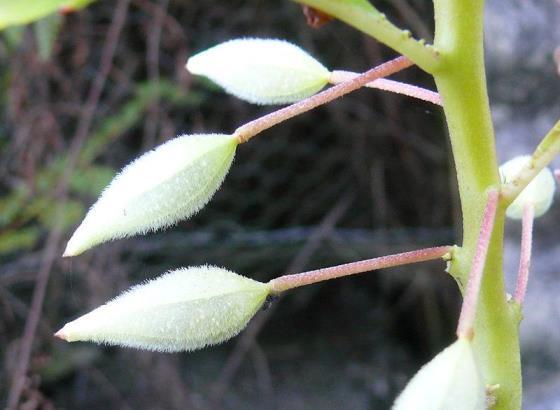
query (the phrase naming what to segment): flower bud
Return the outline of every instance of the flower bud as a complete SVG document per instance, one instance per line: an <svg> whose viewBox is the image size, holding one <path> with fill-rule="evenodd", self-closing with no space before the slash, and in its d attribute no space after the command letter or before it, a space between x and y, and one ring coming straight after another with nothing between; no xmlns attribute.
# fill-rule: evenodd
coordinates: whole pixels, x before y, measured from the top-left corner
<svg viewBox="0 0 560 410"><path fill-rule="evenodd" d="M485 386L479 373L470 340L461 338L441 352L418 372L411 380L395 402L392 410L445 410L449 409L460 410L485 410Z"/></svg>
<svg viewBox="0 0 560 410"><path fill-rule="evenodd" d="M524 206L529 203L534 206L534 217L542 216L550 207L553 200L555 189L555 182L554 177L549 168L544 168L537 175L510 205L506 211L506 215L513 219L522 219ZM531 156L518 156L508 161L500 166L500 172L502 183L507 183L515 178L521 169L531 160Z"/></svg>
<svg viewBox="0 0 560 410"><path fill-rule="evenodd" d="M194 350L222 342L238 334L263 304L269 292L269 286L221 268L210 266L202 266L179 269L169 272L156 279L132 288L106 304L67 324L54 335L68 341L88 341L166 352Z"/></svg>
<svg viewBox="0 0 560 410"><path fill-rule="evenodd" d="M92 247L105 241L164 228L192 215L204 206L220 186L232 162L237 144L235 137L221 134L209 134L207 135L185 135L171 140L138 158L123 169L113 180L90 210L69 241L63 256L72 256L77 255Z"/></svg>
<svg viewBox="0 0 560 410"><path fill-rule="evenodd" d="M221 86L229 93L241 99L258 104L281 104L294 102L312 95L322 89L328 82L330 73L324 66L300 48L288 42L280 40L248 38L227 41L195 55L188 60L186 67L191 73L205 76Z"/></svg>

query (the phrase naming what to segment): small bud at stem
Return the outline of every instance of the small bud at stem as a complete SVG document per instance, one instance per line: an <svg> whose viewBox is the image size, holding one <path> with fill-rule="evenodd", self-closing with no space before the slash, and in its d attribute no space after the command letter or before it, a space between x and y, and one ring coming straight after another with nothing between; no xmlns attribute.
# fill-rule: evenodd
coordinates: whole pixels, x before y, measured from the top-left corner
<svg viewBox="0 0 560 410"><path fill-rule="evenodd" d="M443 246L441 247L429 248L375 258L311 271L301 273L297 274L287 275L274 279L269 282L271 293L277 294L285 291L291 289L327 280L384 268L399 266L413 263L427 261L441 258L453 251L451 246Z"/></svg>
<svg viewBox="0 0 560 410"><path fill-rule="evenodd" d="M234 133L237 138L239 143L247 142L252 137L269 128L280 123L317 107L358 89L371 82L379 78L384 77L411 66L414 63L405 57L399 57L369 70L348 81L341 83L301 101L252 121L238 128Z"/></svg>
<svg viewBox="0 0 560 410"><path fill-rule="evenodd" d="M442 410L446 409L461 410L485 410L485 385L478 366L472 344L470 340L460 338L437 355L432 360L422 367L411 380L397 399L391 410L432 410L437 409Z"/></svg>
<svg viewBox="0 0 560 410"><path fill-rule="evenodd" d="M540 171L520 193L511 204L509 204L506 210L506 216L513 219L521 220L523 216L525 205L531 203L533 207L533 217L536 218L541 216L546 213L552 204L556 187L554 175L547 166ZM499 170L502 182L502 189L509 185L509 181L516 180L525 167L533 161L532 156L518 156L511 159L500 166ZM502 190L502 199L505 194Z"/></svg>
<svg viewBox="0 0 560 410"><path fill-rule="evenodd" d="M440 95L436 92L406 83L381 78L366 84L365 87L378 89L408 96L432 103L436 105L442 106L442 101ZM332 72L329 81L333 84L338 84L357 77L359 74L357 73L346 71L337 70Z"/></svg>
<svg viewBox="0 0 560 410"><path fill-rule="evenodd" d="M552 128L537 147L531 157L531 160L526 163L524 167L520 170L515 178L502 186L501 193L501 200L506 203L512 202L537 175L551 162L554 157L560 153L560 120Z"/></svg>
<svg viewBox="0 0 560 410"><path fill-rule="evenodd" d="M476 314L478 298L489 245L493 229L499 197L499 193L497 189L493 189L488 192L487 203L484 212L477 245L468 278L467 288L465 293L457 330L457 336L460 338L472 339L474 322Z"/></svg>
<svg viewBox="0 0 560 410"><path fill-rule="evenodd" d="M67 340L67 336L64 330L62 329L61 329L55 333L54 336L58 338L63 340Z"/></svg>
<svg viewBox="0 0 560 410"><path fill-rule="evenodd" d="M514 299L517 303L522 304L524 300L528 283L531 259L532 247L532 236L534 216L534 207L532 203L528 203L524 206L522 221L522 230L521 239L520 256L519 269L517 278L517 282Z"/></svg>

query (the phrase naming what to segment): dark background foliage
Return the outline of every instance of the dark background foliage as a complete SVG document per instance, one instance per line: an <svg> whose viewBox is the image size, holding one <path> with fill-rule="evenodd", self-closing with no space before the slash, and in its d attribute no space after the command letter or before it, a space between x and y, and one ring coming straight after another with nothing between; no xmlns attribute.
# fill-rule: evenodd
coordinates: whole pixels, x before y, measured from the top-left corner
<svg viewBox="0 0 560 410"><path fill-rule="evenodd" d="M460 219L451 160L441 110L429 104L372 90L363 90L271 129L240 148L231 171L216 197L196 216L167 231L106 244L68 261L60 257L66 239L114 173L139 154L179 134L201 132L230 132L245 122L273 110L236 100L205 80L191 77L183 67L190 54L231 38L247 36L283 38L300 45L330 68L363 71L395 56L389 49L336 21L317 29L308 27L299 5L288 1L234 1L121 0L97 2L85 10L62 17L50 17L51 43L33 27L5 32L0 44L0 221L0 397L8 397L18 382L22 384L21 408L357 408L386 408L418 367L451 341L459 306L459 293L439 262L360 275L294 291L257 316L240 336L225 344L194 353L162 354L86 344L67 344L52 338L52 333L69 320L105 302L126 288L173 268L206 263L223 266L262 281L283 274L432 245L454 243ZM393 20L430 40L431 3L423 0L395 0L378 4ZM395 77L433 89L432 79L414 67ZM541 68L555 80L553 60L546 58L531 67L532 78ZM502 97L498 119L512 119L509 97ZM490 79L505 69L491 57ZM34 338L24 327L38 320ZM29 359L20 353L32 345ZM495 96L509 95L496 88Z"/></svg>

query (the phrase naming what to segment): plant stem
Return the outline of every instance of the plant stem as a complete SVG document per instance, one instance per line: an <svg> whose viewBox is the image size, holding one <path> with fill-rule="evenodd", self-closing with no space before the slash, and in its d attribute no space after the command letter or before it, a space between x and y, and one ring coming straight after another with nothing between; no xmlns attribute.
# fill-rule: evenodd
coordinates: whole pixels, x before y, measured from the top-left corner
<svg viewBox="0 0 560 410"><path fill-rule="evenodd" d="M432 103L441 106L442 104L441 98L438 93L433 91L409 84L381 78L366 84L365 87L378 89L408 96ZM336 70L331 72L329 80L330 84L336 84L347 81L360 75L357 73L346 71Z"/></svg>
<svg viewBox="0 0 560 410"><path fill-rule="evenodd" d="M373 80L395 73L413 65L412 61L405 57L398 57L371 69L358 76L298 102L252 121L238 128L234 133L240 144L248 141L249 139L263 131L291 118L334 100L360 88Z"/></svg>
<svg viewBox="0 0 560 410"><path fill-rule="evenodd" d="M465 293L457 330L457 336L472 339L479 294L490 241L494 225L499 196L498 191L494 189L488 193L488 199L484 213L475 254L472 263L468 278L468 284Z"/></svg>
<svg viewBox="0 0 560 410"><path fill-rule="evenodd" d="M546 135L533 153L530 161L521 169L516 177L507 184L502 187L502 196L505 206L509 205L537 175L537 174L551 162L554 157L560 153L560 121L558 121Z"/></svg>
<svg viewBox="0 0 560 410"><path fill-rule="evenodd" d="M306 272L284 276L274 279L269 282L271 293L277 294L287 290L319 282L378 269L398 266L442 258L449 254L453 248L449 246L443 246L441 247L429 248L375 258Z"/></svg>
<svg viewBox="0 0 560 410"><path fill-rule="evenodd" d="M514 300L521 305L523 304L526 292L529 276L532 248L532 238L534 215L534 206L532 203L528 203L524 206L522 220L522 227L519 269L518 271L516 288L514 296Z"/></svg>
<svg viewBox="0 0 560 410"><path fill-rule="evenodd" d="M427 72L433 72L437 69L439 62L438 53L433 47L425 44L423 40L419 41L413 38L408 30L403 30L397 27L387 19L385 15L381 13L367 0L355 0L351 1L331 0L295 0L296 2L310 6L320 10L350 25L367 34L395 50L399 53L411 59L414 63Z"/></svg>
<svg viewBox="0 0 560 410"><path fill-rule="evenodd" d="M484 0L434 0L434 7L436 24L435 45L440 53L440 65L434 75L439 93L443 101L456 168L463 219L463 246L456 251L450 265L450 272L463 290L476 249L477 239L486 201L486 192L493 187L498 188L500 184L484 69L483 30ZM507 303L503 275L503 237L505 208L500 201L496 216L493 233L489 245L487 259L481 286L475 324L473 345L486 385L501 385L495 393L496 401L495 409L515 410L521 408L521 370L518 334L518 319L511 305Z"/></svg>

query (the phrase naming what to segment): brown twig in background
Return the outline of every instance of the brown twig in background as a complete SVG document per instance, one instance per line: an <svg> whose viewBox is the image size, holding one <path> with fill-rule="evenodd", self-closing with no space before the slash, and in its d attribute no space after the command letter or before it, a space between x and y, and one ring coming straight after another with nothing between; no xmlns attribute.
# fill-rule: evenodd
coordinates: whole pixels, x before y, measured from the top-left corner
<svg viewBox="0 0 560 410"><path fill-rule="evenodd" d="M270 367L265 353L258 343L256 342L252 345L251 354L256 375L257 383L261 391L261 395L263 398L263 402L268 403L274 403L274 390L272 380Z"/></svg>
<svg viewBox="0 0 560 410"><path fill-rule="evenodd" d="M433 39L433 36L427 25L416 10L409 4L407 0L393 0L392 4L397 10L402 17L405 22L417 33L419 37L425 40L429 43L431 43Z"/></svg>
<svg viewBox="0 0 560 410"><path fill-rule="evenodd" d="M162 26L168 5L169 0L162 0L154 7L153 14L153 18L148 29L146 59L147 72L149 81L159 85L160 74L159 65L160 55L159 55ZM157 131L160 111L159 106L160 103L159 96L157 96L148 109L147 116L144 125L144 149L150 149L155 145L157 137Z"/></svg>
<svg viewBox="0 0 560 410"><path fill-rule="evenodd" d="M278 301L265 311L260 313L252 320L247 328L242 334L237 342L233 351L228 358L213 388L213 407L220 408L220 404L228 388L231 381L235 375L243 361L245 356L252 348L258 335L273 313L279 304ZM326 216L292 261L286 271L287 274L291 274L301 271L306 267L314 253L318 250L324 238L328 236L339 221L344 215L349 208L354 198L354 194L348 193L342 197Z"/></svg>
<svg viewBox="0 0 560 410"><path fill-rule="evenodd" d="M103 47L100 68L92 84L71 143L68 155L68 163L60 182L57 187L55 194L59 199L54 226L46 240L47 245L42 255L42 259L33 294L30 311L26 321L18 356L18 365L14 373L8 397L7 410L16 410L25 385L25 381L36 331L40 318L49 277L57 256L60 252L59 248L63 232L61 222L63 218L64 206L67 195L69 179L76 165L79 153L88 135L98 103L108 75L112 67L113 60L122 29L126 20L130 0L119 0Z"/></svg>

